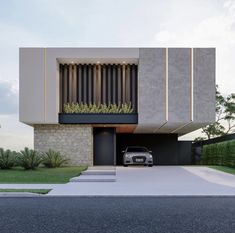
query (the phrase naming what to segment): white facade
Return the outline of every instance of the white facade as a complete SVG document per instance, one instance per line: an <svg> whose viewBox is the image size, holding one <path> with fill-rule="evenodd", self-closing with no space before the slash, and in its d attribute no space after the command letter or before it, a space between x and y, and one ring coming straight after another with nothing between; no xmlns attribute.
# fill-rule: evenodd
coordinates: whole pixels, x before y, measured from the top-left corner
<svg viewBox="0 0 235 233"><path fill-rule="evenodd" d="M20 121L30 125L41 124L58 124L58 115L60 107L59 98L59 63L95 63L99 62L104 63L114 63L133 62L138 64L138 115L139 121L134 133L170 133L185 134L213 122L215 117L215 49L211 48L132 48L20 48Z"/></svg>

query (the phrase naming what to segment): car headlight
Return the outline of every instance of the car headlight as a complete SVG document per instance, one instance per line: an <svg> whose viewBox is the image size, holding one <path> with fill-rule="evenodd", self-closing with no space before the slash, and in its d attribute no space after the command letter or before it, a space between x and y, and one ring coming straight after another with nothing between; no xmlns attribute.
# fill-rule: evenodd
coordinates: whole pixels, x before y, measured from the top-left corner
<svg viewBox="0 0 235 233"><path fill-rule="evenodd" d="M130 157L132 156L128 154L127 153L125 157L128 159L132 158Z"/></svg>
<svg viewBox="0 0 235 233"><path fill-rule="evenodd" d="M153 158L152 155L149 155L149 159L152 159Z"/></svg>

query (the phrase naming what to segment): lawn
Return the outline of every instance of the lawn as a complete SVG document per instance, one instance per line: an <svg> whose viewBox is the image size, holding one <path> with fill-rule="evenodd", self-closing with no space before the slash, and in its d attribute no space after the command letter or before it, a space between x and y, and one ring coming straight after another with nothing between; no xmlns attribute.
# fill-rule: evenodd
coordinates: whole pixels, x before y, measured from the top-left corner
<svg viewBox="0 0 235 233"><path fill-rule="evenodd" d="M33 193L42 194L46 194L50 191L52 190L50 189L0 189L0 192L24 192Z"/></svg>
<svg viewBox="0 0 235 233"><path fill-rule="evenodd" d="M34 170L25 170L21 168L15 168L8 170L1 170L0 168L0 183L4 184L5 183L27 183L31 184L36 183L42 183L40 184L47 183L55 184L58 183L67 183L71 177L77 176L80 175L81 171L85 170L87 168L84 166L79 166L75 167L71 167L51 168L38 168Z"/></svg>
<svg viewBox="0 0 235 233"><path fill-rule="evenodd" d="M224 166L208 166L211 168L221 171L235 175L235 168L228 167Z"/></svg>

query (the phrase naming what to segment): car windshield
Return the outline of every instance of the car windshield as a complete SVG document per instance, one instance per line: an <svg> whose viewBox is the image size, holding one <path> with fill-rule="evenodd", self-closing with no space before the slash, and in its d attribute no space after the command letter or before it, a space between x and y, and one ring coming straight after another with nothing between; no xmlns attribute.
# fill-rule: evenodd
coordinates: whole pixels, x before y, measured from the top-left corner
<svg viewBox="0 0 235 233"><path fill-rule="evenodd" d="M147 149L143 147L128 147L127 150L127 152L147 152Z"/></svg>

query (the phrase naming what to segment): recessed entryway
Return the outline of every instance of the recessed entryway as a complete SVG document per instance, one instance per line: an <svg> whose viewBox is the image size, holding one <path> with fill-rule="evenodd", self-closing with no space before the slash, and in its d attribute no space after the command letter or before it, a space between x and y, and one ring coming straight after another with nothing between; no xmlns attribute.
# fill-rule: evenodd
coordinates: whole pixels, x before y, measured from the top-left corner
<svg viewBox="0 0 235 233"><path fill-rule="evenodd" d="M94 165L115 165L116 163L115 158L116 160L116 135L115 128L101 127L99 128L95 128L93 129L94 143Z"/></svg>

